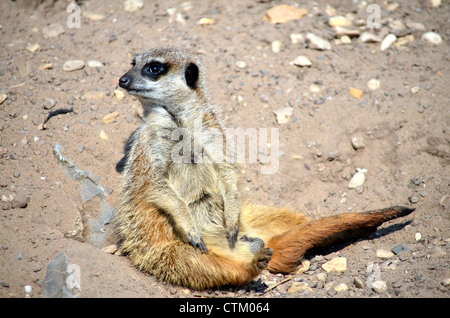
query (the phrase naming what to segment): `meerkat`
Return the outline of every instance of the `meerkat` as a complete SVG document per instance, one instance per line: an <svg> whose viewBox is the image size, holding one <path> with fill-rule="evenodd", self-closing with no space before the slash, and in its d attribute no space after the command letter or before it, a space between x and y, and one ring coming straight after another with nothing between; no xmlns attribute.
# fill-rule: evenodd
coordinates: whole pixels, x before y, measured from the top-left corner
<svg viewBox="0 0 450 318"><path fill-rule="evenodd" d="M379 210L358 213L352 212L311 220L302 214L285 208L265 207L247 203L238 187L239 174L237 165L227 157L226 147L216 147L226 142L221 114L210 100L206 85L204 68L198 56L185 49L173 48L155 48L135 56L130 70L119 79L119 86L138 98L144 110L145 120L132 136L129 151L122 174L121 196L116 218L117 229L121 252L128 257L137 268L170 283L198 290L226 286L244 286L266 269L274 273L291 273L296 271L305 252L311 248L326 246L338 240L355 238L369 234L384 222L410 214L414 209L397 206ZM201 127L203 132L200 138L196 138L196 125Z"/></svg>

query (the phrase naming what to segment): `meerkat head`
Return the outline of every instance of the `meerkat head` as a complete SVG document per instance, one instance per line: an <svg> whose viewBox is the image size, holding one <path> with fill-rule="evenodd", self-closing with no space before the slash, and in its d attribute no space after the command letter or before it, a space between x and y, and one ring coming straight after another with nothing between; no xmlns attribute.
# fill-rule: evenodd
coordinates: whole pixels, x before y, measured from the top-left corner
<svg viewBox="0 0 450 318"><path fill-rule="evenodd" d="M200 97L203 91L203 71L201 63L197 56L185 49L173 48L156 48L137 55L135 57L132 63L132 68L119 79L119 86L125 89L131 94L137 96L143 104L154 104L163 106L167 106L177 104L183 104L190 100Z"/></svg>

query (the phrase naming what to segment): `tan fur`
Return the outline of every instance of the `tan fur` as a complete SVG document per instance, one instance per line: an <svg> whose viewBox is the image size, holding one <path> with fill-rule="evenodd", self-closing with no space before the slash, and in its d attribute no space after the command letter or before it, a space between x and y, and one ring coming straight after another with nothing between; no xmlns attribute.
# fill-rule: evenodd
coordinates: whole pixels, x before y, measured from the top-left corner
<svg viewBox="0 0 450 318"><path fill-rule="evenodd" d="M413 210L399 207L364 213L348 213L312 221L300 214L283 208L263 207L244 203L239 191L237 167L226 160L227 153L224 146L217 152L216 144L226 144L219 112L209 101L204 78L204 70L198 57L183 49L159 48L142 53L136 57L135 66L121 78L120 85L139 98L144 108L146 119L143 125L134 134L122 178L122 195L116 221L122 252L140 269L171 283L197 289L213 288L228 285L244 286L266 267L273 272L289 273L295 271L303 254L310 248L331 243L339 239L368 233L387 220L408 214ZM199 151L202 161L198 161L193 150L190 162L175 163L173 155L182 151L177 148L179 140L173 140L173 132L180 128L184 129L183 140ZM166 72L157 76L144 74L143 70L155 61L166 66ZM200 140L195 138L195 121L205 128ZM198 79L186 71L192 63L198 67Z"/></svg>

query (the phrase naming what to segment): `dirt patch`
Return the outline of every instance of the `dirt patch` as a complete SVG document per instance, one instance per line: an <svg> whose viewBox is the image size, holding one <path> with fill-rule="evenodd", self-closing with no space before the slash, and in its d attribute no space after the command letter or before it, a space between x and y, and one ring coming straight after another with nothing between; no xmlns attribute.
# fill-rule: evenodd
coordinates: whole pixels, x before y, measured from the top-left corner
<svg viewBox="0 0 450 318"><path fill-rule="evenodd" d="M0 181L2 201L0 228L0 297L43 297L48 264L62 251L81 281L80 286L71 285L78 297L402 297L449 297L449 183L450 131L449 122L449 26L450 6L445 2L434 8L430 1L376 1L374 9L379 9L380 29L368 27L370 12L362 2L320 1L308 3L284 2L308 11L300 19L274 24L264 18L266 11L281 3L274 1L166 1L159 3L147 2L135 11L125 10L124 1L82 1L68 12L69 1L2 1L0 13ZM291 207L312 217L328 216L340 212L376 209L392 205L411 205L417 210L409 217L387 223L369 238L306 257L305 271L291 276L272 275L266 272L246 287L199 292L164 284L132 267L125 257L104 252L101 248L115 243L114 225L103 219L108 207L117 207L120 173L117 165L123 157L126 141L140 123L142 111L137 100L129 95L116 95L118 78L129 69L133 53L157 46L182 46L200 53L208 71L209 89L215 103L223 109L228 127L279 129L279 170L266 176L260 172L265 162L249 163L242 167L244 187L250 198L259 203ZM88 172L87 183L68 177L55 158L53 150L57 143L63 147L61 154L82 171ZM346 258L346 270L326 272L321 265L339 257ZM330 17L341 16L350 23L343 38L330 24ZM364 184L356 189L346 187L357 168L366 169ZM312 33L326 41L332 49L315 49L307 33ZM422 37L427 31L435 31L442 39L441 44L432 44ZM397 37L387 49L381 51L381 42L390 33ZM291 65L299 55L310 61L304 66ZM367 42L360 38L365 31L378 38ZM280 124L276 114L281 108L287 122ZM89 224L91 219L100 220L96 233ZM42 126L52 110L68 110L53 116ZM82 194L93 189L98 192L88 200Z"/></svg>

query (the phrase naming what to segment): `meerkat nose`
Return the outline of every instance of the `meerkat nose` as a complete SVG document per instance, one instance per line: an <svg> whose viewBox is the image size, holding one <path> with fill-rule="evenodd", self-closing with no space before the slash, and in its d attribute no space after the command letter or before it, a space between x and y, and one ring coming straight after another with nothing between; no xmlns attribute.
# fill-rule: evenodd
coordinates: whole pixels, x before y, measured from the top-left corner
<svg viewBox="0 0 450 318"><path fill-rule="evenodd" d="M126 75L123 75L119 80L119 86L126 89L127 88L130 86L131 82L132 82L130 77Z"/></svg>

